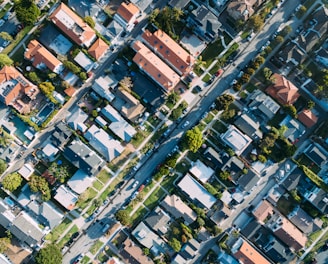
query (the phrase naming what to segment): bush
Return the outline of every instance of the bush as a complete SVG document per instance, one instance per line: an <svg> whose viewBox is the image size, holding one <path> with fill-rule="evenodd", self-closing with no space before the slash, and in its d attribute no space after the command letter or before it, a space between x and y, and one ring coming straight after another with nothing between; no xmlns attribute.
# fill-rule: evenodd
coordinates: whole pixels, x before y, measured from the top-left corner
<svg viewBox="0 0 328 264"><path fill-rule="evenodd" d="M16 172L9 174L2 180L3 188L11 192L15 191L21 184L22 182L22 177Z"/></svg>

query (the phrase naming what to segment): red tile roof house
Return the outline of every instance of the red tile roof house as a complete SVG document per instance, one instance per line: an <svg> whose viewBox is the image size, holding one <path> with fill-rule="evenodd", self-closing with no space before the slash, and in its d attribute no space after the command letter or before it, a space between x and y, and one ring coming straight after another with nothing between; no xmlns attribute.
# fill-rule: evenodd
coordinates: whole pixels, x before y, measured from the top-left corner
<svg viewBox="0 0 328 264"><path fill-rule="evenodd" d="M147 46L153 50L156 55L157 55L169 65L173 69L180 75L185 75L189 74L195 61L194 57L190 54L184 49L168 35L162 30L158 30L152 33L146 29L142 36Z"/></svg>
<svg viewBox="0 0 328 264"><path fill-rule="evenodd" d="M116 14L114 16L114 20L115 20L124 28L128 31L130 31L133 29L134 25L134 24L137 20L137 18L141 13L141 12L137 6L132 3L127 4L124 2L122 2L122 3L119 7Z"/></svg>
<svg viewBox="0 0 328 264"><path fill-rule="evenodd" d="M94 31L87 23L83 21L83 19L73 12L68 6L63 3L61 3L54 12L50 15L49 19L60 29L76 43L80 46L84 46L88 48L96 39L96 35Z"/></svg>
<svg viewBox="0 0 328 264"><path fill-rule="evenodd" d="M140 41L135 41L132 46L135 51L137 52L133 59L133 60L139 67L142 70L164 90L165 92L169 92L173 90L179 82L180 78L178 74L174 71L164 62Z"/></svg>
<svg viewBox="0 0 328 264"><path fill-rule="evenodd" d="M53 72L59 74L61 73L64 68L63 64L49 51L36 40L31 40L28 45L26 51L25 50L24 56L27 60L31 61L33 66L38 69L43 70L47 68Z"/></svg>
<svg viewBox="0 0 328 264"><path fill-rule="evenodd" d="M300 95L298 92L298 88L291 82L288 80L283 76L276 73L273 76L274 83L266 89L266 92L272 97L277 100L280 104L285 105L291 105L295 103L299 97Z"/></svg>
<svg viewBox="0 0 328 264"><path fill-rule="evenodd" d="M310 128L316 124L318 120L318 117L309 109L305 109L298 114L298 120L302 122L307 128Z"/></svg>
<svg viewBox="0 0 328 264"><path fill-rule="evenodd" d="M88 53L94 58L98 61L99 60L105 55L109 47L101 38L98 38L94 43L88 50Z"/></svg>
<svg viewBox="0 0 328 264"><path fill-rule="evenodd" d="M29 113L31 110L30 101L35 99L37 95L40 91L35 85L30 82L17 70L11 66L4 66L0 71L0 101L6 105L14 107L18 112L23 113Z"/></svg>

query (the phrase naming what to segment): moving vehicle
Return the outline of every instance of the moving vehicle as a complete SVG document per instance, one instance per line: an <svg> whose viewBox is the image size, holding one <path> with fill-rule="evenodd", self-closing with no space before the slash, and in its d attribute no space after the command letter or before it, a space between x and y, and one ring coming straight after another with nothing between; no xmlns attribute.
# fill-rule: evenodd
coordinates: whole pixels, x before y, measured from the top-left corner
<svg viewBox="0 0 328 264"><path fill-rule="evenodd" d="M186 128L190 123L191 122L187 121L182 125L182 128Z"/></svg>

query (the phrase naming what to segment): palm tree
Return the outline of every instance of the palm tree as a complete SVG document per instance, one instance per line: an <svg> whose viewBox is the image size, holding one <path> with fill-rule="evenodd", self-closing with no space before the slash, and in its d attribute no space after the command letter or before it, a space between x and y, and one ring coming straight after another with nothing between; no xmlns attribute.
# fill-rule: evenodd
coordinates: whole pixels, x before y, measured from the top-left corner
<svg viewBox="0 0 328 264"><path fill-rule="evenodd" d="M206 66L206 61L204 61L202 60L202 56L198 56L198 57L195 62L194 65L195 72L196 71L198 71L202 69Z"/></svg>

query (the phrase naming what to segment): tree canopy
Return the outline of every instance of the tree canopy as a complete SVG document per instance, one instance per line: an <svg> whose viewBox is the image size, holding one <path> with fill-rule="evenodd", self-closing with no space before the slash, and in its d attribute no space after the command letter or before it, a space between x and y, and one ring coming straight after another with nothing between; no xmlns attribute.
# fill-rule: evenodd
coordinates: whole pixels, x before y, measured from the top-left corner
<svg viewBox="0 0 328 264"><path fill-rule="evenodd" d="M263 18L262 20L261 16L257 15L253 15L248 21L248 23L249 27L255 31L256 32L260 30L264 23Z"/></svg>
<svg viewBox="0 0 328 264"><path fill-rule="evenodd" d="M12 192L18 188L21 185L22 181L22 177L16 172L9 174L3 179L2 183L4 188L9 191Z"/></svg>
<svg viewBox="0 0 328 264"><path fill-rule="evenodd" d="M234 99L235 99L232 95L228 94L224 94L217 97L216 101L216 105L218 110L227 110L231 103L233 103Z"/></svg>
<svg viewBox="0 0 328 264"><path fill-rule="evenodd" d="M194 127L193 129L187 131L184 136L182 140L182 145L186 148L195 153L195 152L199 151L198 150L201 146L203 142L203 136L201 131L198 127Z"/></svg>
<svg viewBox="0 0 328 264"><path fill-rule="evenodd" d="M6 65L9 66L13 64L13 60L6 54L0 54L0 68L1 68Z"/></svg>
<svg viewBox="0 0 328 264"><path fill-rule="evenodd" d="M10 41L14 40L13 39L13 38L8 32L4 31L2 32L0 32L0 37L5 40Z"/></svg>
<svg viewBox="0 0 328 264"><path fill-rule="evenodd" d="M7 250L10 243L10 240L12 240L8 237L3 237L1 238L0 239L0 253L4 253Z"/></svg>
<svg viewBox="0 0 328 264"><path fill-rule="evenodd" d="M42 248L41 248L39 252L36 255L35 259L37 264L57 264L62 263L63 256L58 246L54 244L49 244Z"/></svg>
<svg viewBox="0 0 328 264"><path fill-rule="evenodd" d="M0 159L0 176L7 168L7 164L4 160Z"/></svg>
<svg viewBox="0 0 328 264"><path fill-rule="evenodd" d="M32 25L37 22L39 15L40 17L41 12L40 10L34 2L33 0L18 0L17 2L16 0L14 7L16 14L17 17L19 21L26 25Z"/></svg>
<svg viewBox="0 0 328 264"><path fill-rule="evenodd" d="M85 18L84 16L84 21L92 28L96 27L95 26L95 23L92 17L90 16L86 16Z"/></svg>
<svg viewBox="0 0 328 264"><path fill-rule="evenodd" d="M115 215L116 219L123 225L128 225L130 222L130 217L129 213L125 210L119 210Z"/></svg>
<svg viewBox="0 0 328 264"><path fill-rule="evenodd" d="M181 245L180 241L175 238L172 238L170 242L169 240L169 244L175 252L179 252L181 249Z"/></svg>
<svg viewBox="0 0 328 264"><path fill-rule="evenodd" d="M51 194L50 190L49 185L45 178L36 175L32 175L28 184L29 184L30 188L32 192L39 192L40 190L41 194L42 200L47 201L51 198Z"/></svg>

